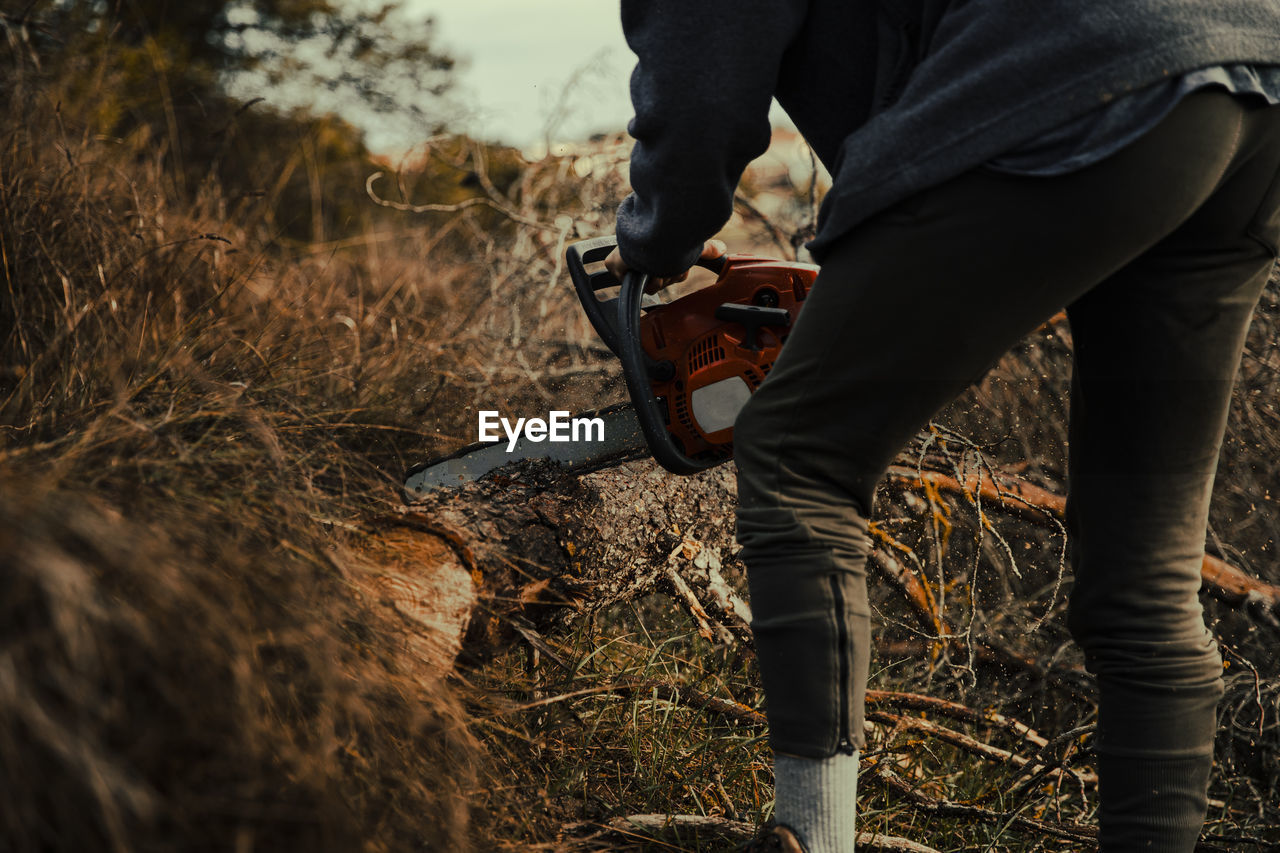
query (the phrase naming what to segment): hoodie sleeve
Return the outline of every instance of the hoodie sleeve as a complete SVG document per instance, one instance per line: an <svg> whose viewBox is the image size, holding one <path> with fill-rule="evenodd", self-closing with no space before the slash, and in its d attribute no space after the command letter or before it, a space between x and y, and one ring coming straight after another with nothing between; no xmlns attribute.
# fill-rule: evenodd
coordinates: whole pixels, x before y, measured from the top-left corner
<svg viewBox="0 0 1280 853"><path fill-rule="evenodd" d="M694 264L705 240L713 236L731 216L735 186L749 162L767 149L770 139L769 110L784 53L802 25L809 0L621 0L622 24L628 43L639 59L631 78L631 94L635 115L628 128L635 141L629 168L633 192L619 207L616 229L622 258L631 267L656 275L676 275Z"/></svg>

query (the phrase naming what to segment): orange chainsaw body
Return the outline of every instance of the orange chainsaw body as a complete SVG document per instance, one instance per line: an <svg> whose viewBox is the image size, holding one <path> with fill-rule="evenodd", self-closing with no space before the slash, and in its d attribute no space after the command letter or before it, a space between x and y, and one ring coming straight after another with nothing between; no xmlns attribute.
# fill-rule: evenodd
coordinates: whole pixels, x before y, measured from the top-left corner
<svg viewBox="0 0 1280 853"><path fill-rule="evenodd" d="M716 282L668 303L647 308L640 321L640 342L647 356L664 368L650 373L650 386L661 407L665 406L666 428L677 445L688 457L727 458L732 455L732 414L763 381L776 359L818 271L815 266L740 254L727 256ZM785 323L778 312L786 312ZM744 306L744 310L725 306Z"/></svg>
<svg viewBox="0 0 1280 853"><path fill-rule="evenodd" d="M738 412L765 379L776 360L818 272L817 266L737 254L698 262L718 274L715 282L666 303L644 293L652 277L632 270L619 280L603 265L618 243L613 236L601 236L570 245L566 251L567 268L588 320L620 362L638 429L656 462L675 474L692 474L732 458L733 423Z"/></svg>

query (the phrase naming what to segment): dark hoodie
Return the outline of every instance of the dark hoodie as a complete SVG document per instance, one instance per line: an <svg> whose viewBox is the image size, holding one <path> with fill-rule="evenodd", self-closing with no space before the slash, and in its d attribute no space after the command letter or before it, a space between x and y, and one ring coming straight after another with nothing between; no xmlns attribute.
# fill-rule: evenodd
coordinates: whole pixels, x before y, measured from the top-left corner
<svg viewBox="0 0 1280 853"><path fill-rule="evenodd" d="M1127 93L1197 68L1228 63L1280 64L1280 0L783 0L622 0L622 23L628 42L639 58L631 83L635 116L629 128L636 141L631 162L632 195L620 206L616 229L624 261L633 268L660 275L682 272L731 215L734 187L748 163L766 150L770 139L769 106L775 96L834 177L809 251L820 261L831 244L869 216L918 191L955 176Z"/></svg>

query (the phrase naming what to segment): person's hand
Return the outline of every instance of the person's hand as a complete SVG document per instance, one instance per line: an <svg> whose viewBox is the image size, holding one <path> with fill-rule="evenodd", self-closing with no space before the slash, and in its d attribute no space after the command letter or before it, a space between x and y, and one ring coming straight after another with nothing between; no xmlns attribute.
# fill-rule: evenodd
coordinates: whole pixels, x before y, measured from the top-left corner
<svg viewBox="0 0 1280 853"><path fill-rule="evenodd" d="M725 243L717 239L706 241L698 259L699 263L711 261L724 256L728 250ZM604 262L606 269L620 281L630 269L623 261L619 251L616 247L607 257ZM652 277L644 290L648 293L654 293L669 286L685 280L688 276L688 270L676 276L668 277Z"/></svg>

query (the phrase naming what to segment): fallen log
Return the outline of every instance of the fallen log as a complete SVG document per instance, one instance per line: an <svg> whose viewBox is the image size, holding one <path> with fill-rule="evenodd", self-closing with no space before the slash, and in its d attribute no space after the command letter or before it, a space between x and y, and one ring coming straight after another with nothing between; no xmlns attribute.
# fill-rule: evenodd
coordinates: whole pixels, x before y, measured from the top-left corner
<svg viewBox="0 0 1280 853"><path fill-rule="evenodd" d="M731 571L735 485L732 470L724 466L689 477L673 477L647 459L583 476L563 476L553 464L523 463L461 488L438 492L377 523L437 529L463 541L474 561L479 600L467 633L467 649L481 654L500 647L512 637L510 618L517 614L529 618L536 629L548 634L570 622L656 591L666 592L691 611L707 638L749 641L750 610L737 592L742 580Z"/></svg>
<svg viewBox="0 0 1280 853"><path fill-rule="evenodd" d="M448 546L431 537L405 529L391 529L370 538L360 549L342 548L330 554L330 559L338 565L352 584L370 599L389 609L398 617L404 629L403 641L408 657L426 667L422 674L432 681L448 673L461 650L466 626L478 599L469 569Z"/></svg>
<svg viewBox="0 0 1280 853"><path fill-rule="evenodd" d="M529 619L537 632L553 633L569 622L655 592L664 592L689 611L707 639L750 644L750 609L739 592L744 586L733 537L736 484L731 466L723 466L688 477L673 477L647 459L581 476L564 476L554 464L525 462L459 489L437 492L401 512L374 520L374 528L408 527L441 540L472 579L476 597L463 646L474 654L500 648L517 634L510 621L516 615ZM897 465L888 472L887 489L928 491L935 496L981 504L984 516L1002 511L1039 524L1059 525L1066 499L1022 479L976 472L964 481L940 471ZM897 591L927 635L942 639L954 634L928 588L895 549L892 537L880 536L868 566ZM1215 556L1205 555L1202 577L1207 593L1271 625L1280 627L1280 588L1252 577Z"/></svg>

